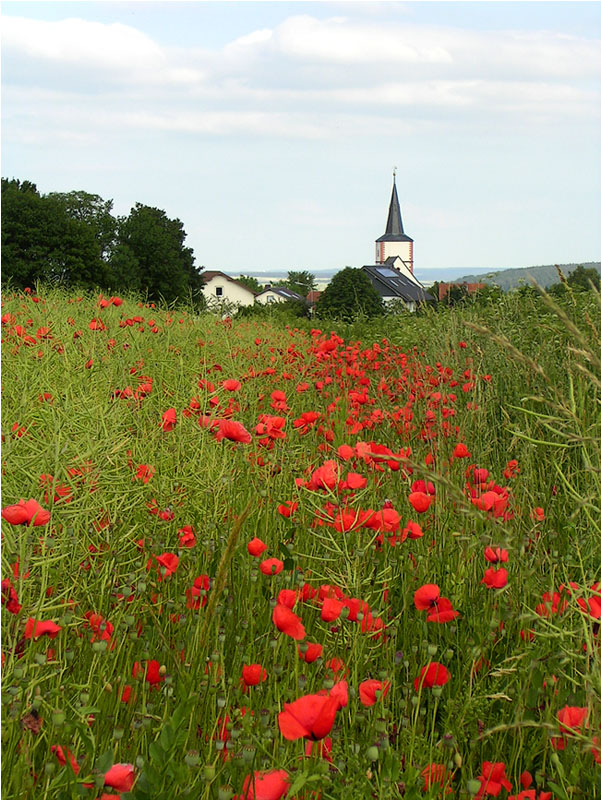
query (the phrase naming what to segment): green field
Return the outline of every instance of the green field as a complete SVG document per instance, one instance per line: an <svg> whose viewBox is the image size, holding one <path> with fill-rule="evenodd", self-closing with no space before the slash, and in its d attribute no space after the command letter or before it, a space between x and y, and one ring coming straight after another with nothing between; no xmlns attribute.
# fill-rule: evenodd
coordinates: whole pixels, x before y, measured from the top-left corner
<svg viewBox="0 0 602 801"><path fill-rule="evenodd" d="M2 307L2 791L4 798L325 798L528 798L591 799L600 798L600 305L596 292L567 293L562 303L534 294L505 295L496 303L350 324L216 319L186 311L43 290L4 293Z"/></svg>

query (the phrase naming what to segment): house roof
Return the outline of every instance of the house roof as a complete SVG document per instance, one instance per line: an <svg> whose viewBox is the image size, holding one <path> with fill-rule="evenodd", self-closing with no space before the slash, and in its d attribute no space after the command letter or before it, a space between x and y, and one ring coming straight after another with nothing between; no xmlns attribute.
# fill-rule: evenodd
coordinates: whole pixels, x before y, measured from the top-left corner
<svg viewBox="0 0 602 801"><path fill-rule="evenodd" d="M307 293L306 299L309 304L315 304L320 297L322 293L321 291L313 290L312 290Z"/></svg>
<svg viewBox="0 0 602 801"><path fill-rule="evenodd" d="M414 242L411 238L404 233L399 202L396 188L395 179L394 180L385 233L375 241L378 242L396 242L403 241Z"/></svg>
<svg viewBox="0 0 602 801"><path fill-rule="evenodd" d="M230 282L235 284L253 294L254 296L259 294L254 291L250 289L245 285L221 271L216 271L208 270L201 273L201 278L203 283L207 283L212 279L216 277L221 277Z"/></svg>
<svg viewBox="0 0 602 801"><path fill-rule="evenodd" d="M435 298L426 291L422 285L415 283L393 268L383 265L364 265L362 268L368 275L374 287L382 297L398 297L408 302L426 302L435 300Z"/></svg>
<svg viewBox="0 0 602 801"><path fill-rule="evenodd" d="M286 300L304 301L304 297L286 287L279 286L279 287L274 286L270 286L265 288L262 292L257 293L257 296L264 294L266 292L272 292L278 295Z"/></svg>

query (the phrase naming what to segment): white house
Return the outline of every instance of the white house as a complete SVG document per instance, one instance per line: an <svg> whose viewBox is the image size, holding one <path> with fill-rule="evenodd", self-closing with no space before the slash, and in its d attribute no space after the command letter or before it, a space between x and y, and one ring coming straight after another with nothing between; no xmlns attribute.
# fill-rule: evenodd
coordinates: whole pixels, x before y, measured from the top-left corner
<svg viewBox="0 0 602 801"><path fill-rule="evenodd" d="M222 310L231 307L249 306L254 304L256 293L221 271L205 271L200 275L204 283L203 291L209 309L216 310Z"/></svg>
<svg viewBox="0 0 602 801"><path fill-rule="evenodd" d="M255 301L262 304L275 303L279 303L287 301L299 301L303 302L306 300L302 296L286 287L274 287L267 285L264 290L256 294Z"/></svg>

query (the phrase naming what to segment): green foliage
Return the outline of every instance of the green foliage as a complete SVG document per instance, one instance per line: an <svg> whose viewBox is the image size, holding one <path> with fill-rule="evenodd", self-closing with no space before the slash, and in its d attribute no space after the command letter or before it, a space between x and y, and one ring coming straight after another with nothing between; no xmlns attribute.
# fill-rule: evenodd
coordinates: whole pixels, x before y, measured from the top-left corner
<svg viewBox="0 0 602 801"><path fill-rule="evenodd" d="M63 203L55 197L41 196L32 182L2 179L2 281L21 287L35 285L36 281L44 281L53 284L90 288L107 286L110 279L109 269L102 259L100 247L90 226L68 214Z"/></svg>
<svg viewBox="0 0 602 801"><path fill-rule="evenodd" d="M264 287L263 286L256 277L241 274L236 279L238 282L252 291L258 293L262 291Z"/></svg>
<svg viewBox="0 0 602 801"><path fill-rule="evenodd" d="M195 267L192 250L184 245L186 235L180 220L168 218L164 211L137 203L128 217L116 219L112 214L113 201L84 191L40 195L35 184L28 181L10 180L2 178L2 281L17 287L34 286L37 282L81 288L146 293L150 299L163 298L168 301L192 302L198 309L204 306L200 273Z"/></svg>
<svg viewBox="0 0 602 801"><path fill-rule="evenodd" d="M359 317L373 318L384 314L384 306L382 300L372 285L367 275L359 268L347 267L334 276L320 297L316 305L316 317L321 318L330 318L350 322Z"/></svg>
<svg viewBox="0 0 602 801"><path fill-rule="evenodd" d="M310 291L315 289L317 285L315 275L307 271L289 271L286 280L285 285L293 291L305 298Z"/></svg>
<svg viewBox="0 0 602 801"><path fill-rule="evenodd" d="M203 289L199 271L195 269L192 249L184 246L186 235L180 220L168 218L164 211L137 203L128 216L119 220L118 233L118 242L111 256L111 265L125 288L130 291L146 291L150 300L163 299L168 303L187 297L191 291L195 299Z"/></svg>
<svg viewBox="0 0 602 801"><path fill-rule="evenodd" d="M586 268L580 265L570 273L567 279L567 283L574 289L579 289L585 291L591 290L593 284L594 289L600 290L600 273L596 270L592 268Z"/></svg>
<svg viewBox="0 0 602 801"><path fill-rule="evenodd" d="M93 230L95 238L99 245L102 259L106 260L110 255L111 251L115 244L117 229L117 220L112 214L113 200L105 200L98 195L89 193L82 190L65 193L49 193L46 197L59 203L70 217L86 224Z"/></svg>

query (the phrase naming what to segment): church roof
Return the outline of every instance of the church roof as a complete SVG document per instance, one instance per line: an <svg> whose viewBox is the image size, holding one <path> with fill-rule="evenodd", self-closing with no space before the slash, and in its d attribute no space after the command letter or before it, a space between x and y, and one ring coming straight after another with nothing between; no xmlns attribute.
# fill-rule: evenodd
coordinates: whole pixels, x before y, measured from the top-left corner
<svg viewBox="0 0 602 801"><path fill-rule="evenodd" d="M408 278L391 267L383 265L364 265L362 268L368 275L374 287L382 297L399 297L405 301L422 302L426 302L436 300L422 286L412 281Z"/></svg>
<svg viewBox="0 0 602 801"><path fill-rule="evenodd" d="M375 242L396 242L403 241L414 242L411 238L404 233L399 202L396 188L395 179L394 180L387 221L385 234L378 238Z"/></svg>

